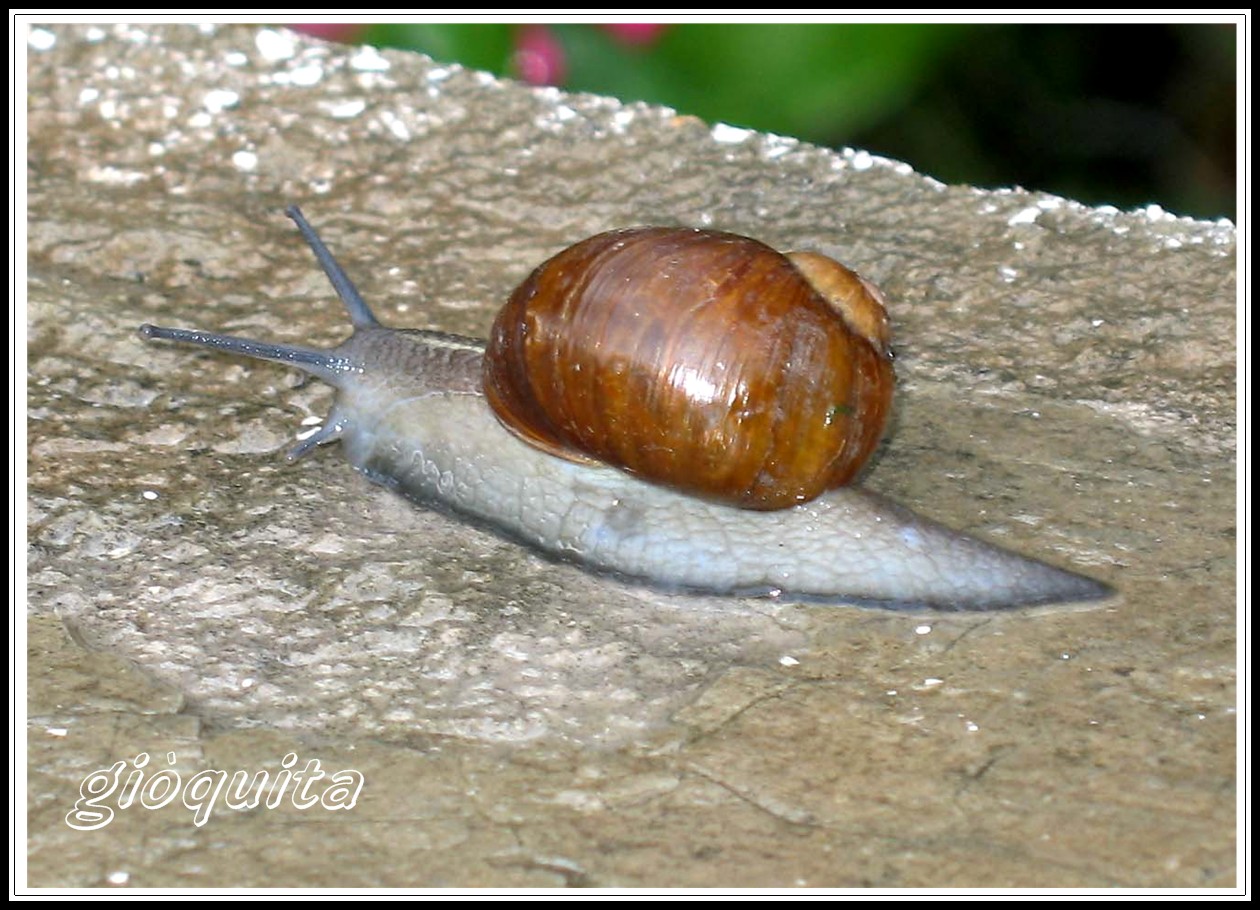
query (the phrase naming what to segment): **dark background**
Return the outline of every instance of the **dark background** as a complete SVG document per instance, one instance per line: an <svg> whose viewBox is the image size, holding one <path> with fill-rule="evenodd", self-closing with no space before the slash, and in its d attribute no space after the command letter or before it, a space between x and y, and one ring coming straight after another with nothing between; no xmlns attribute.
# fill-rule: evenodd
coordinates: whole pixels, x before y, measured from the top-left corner
<svg viewBox="0 0 1260 910"><path fill-rule="evenodd" d="M1235 70L1237 27L1233 24L1048 25L897 24L447 25L427 24L307 26L301 28L337 40L420 50L434 57L542 84L658 103L704 118L789 135L822 145L858 147L901 160L942 181L991 187L1016 185L1125 209L1154 202L1180 215L1235 218L1236 127Z"/></svg>

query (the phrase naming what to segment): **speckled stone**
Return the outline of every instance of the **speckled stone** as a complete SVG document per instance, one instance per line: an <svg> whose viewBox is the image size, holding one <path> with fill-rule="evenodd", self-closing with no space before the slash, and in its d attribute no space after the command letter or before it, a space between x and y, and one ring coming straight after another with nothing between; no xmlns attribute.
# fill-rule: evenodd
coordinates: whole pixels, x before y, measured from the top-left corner
<svg viewBox="0 0 1260 910"><path fill-rule="evenodd" d="M277 29L138 25L35 28L28 39L28 334L29 884L38 886L1171 887L1230 886L1235 874L1235 228L1175 217L1155 206L1126 213L1030 192L943 185L897 162L702 122L661 108L525 87L412 55L326 46ZM385 322L483 336L498 302L544 257L597 230L643 223L705 225L833 254L878 282L892 303L900 379L895 424L866 482L943 522L1102 577L1121 597L1094 608L944 617L663 594L594 577L400 500L352 472L333 446L290 466L282 453L332 396L277 367L144 344L134 332L142 321L329 346L346 335L345 318L281 208L301 203ZM77 831L65 822L90 772L149 755L149 770L278 770L286 754L362 773L366 786L353 810L217 807L200 827L184 805L123 808L99 831Z"/></svg>

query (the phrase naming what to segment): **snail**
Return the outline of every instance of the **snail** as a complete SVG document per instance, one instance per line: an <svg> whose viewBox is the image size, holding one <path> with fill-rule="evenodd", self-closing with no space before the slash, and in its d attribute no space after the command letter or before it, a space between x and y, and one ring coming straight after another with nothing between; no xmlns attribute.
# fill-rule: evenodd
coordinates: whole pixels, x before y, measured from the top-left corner
<svg viewBox="0 0 1260 910"><path fill-rule="evenodd" d="M668 589L896 607L977 610L1105 597L1111 589L1092 579L1015 554L938 525L877 494L849 485L881 437L893 391L887 322L878 292L852 271L816 253L782 255L747 237L692 229L643 228L603 233L569 248L538 267L514 293L494 323L489 343L434 331L396 330L381 325L312 226L294 205L287 209L348 311L354 334L333 350L261 342L194 330L141 325L141 337L210 347L224 352L291 365L332 385L338 394L324 426L289 451L293 461L324 443L340 440L349 462L368 477L421 503L439 503L560 559ZM709 444L756 467L735 470L702 446ZM826 444L821 457L793 450L817 438ZM695 403L724 405L718 414L692 415ZM681 466L695 468L687 480L669 475ZM625 431L640 434L633 443L610 438ZM658 309L681 287L684 299ZM783 384L800 380L803 388L781 393ZM762 298L787 297L786 310ZM780 396L759 405L762 393Z"/></svg>

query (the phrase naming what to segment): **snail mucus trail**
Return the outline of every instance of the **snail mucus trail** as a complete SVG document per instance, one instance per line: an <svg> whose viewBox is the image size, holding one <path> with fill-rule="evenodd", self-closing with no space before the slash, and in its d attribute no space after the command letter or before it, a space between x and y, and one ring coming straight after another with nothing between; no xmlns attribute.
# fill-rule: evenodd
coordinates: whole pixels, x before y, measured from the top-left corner
<svg viewBox="0 0 1260 910"><path fill-rule="evenodd" d="M593 569L675 590L744 595L773 595L799 601L956 610L980 610L1101 598L1111 591L1097 581L1010 552L946 528L872 492L846 485L786 508L764 511L742 508L661 485L577 454L556 455L527 441L529 432L508 431L487 402L483 372L486 343L454 335L383 327L299 209L288 210L346 308L353 327L352 337L332 350L262 342L193 330L140 326L143 338L179 342L293 366L332 385L338 394L324 426L289 452L295 460L321 444L339 440L350 463L368 477L422 503L435 503L489 525L552 556ZM610 232L614 250L640 236L629 232ZM523 286L535 295L543 264ZM711 233L679 229L683 242ZM602 278L583 279L598 290Z"/></svg>

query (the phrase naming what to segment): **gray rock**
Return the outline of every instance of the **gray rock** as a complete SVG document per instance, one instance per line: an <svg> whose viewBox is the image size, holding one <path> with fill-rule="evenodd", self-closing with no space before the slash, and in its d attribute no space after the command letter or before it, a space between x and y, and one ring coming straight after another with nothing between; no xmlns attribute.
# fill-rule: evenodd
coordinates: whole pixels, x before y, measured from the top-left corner
<svg viewBox="0 0 1260 910"><path fill-rule="evenodd" d="M28 605L30 617L30 885L183 886L1227 886L1234 879L1235 233L1232 225L1178 219L1155 206L1129 214L1026 191L944 186L896 162L716 125L650 106L527 88L411 55L332 47L266 28L72 26L35 29L28 44ZM874 279L890 297L898 354L897 421L866 483L941 521L1106 579L1122 596L1095 608L945 618L664 594L588 575L374 488L328 448L291 466L282 457L305 418L325 414L331 393L275 367L143 344L134 330L143 321L330 346L346 335L345 319L281 208L302 204L385 322L483 336L498 302L545 256L600 229L650 222L711 226L831 253ZM64 823L90 771L150 753L153 768L275 770L286 753L362 772L367 784L354 810L218 810L199 828L187 808L123 809L103 832L78 832Z"/></svg>

